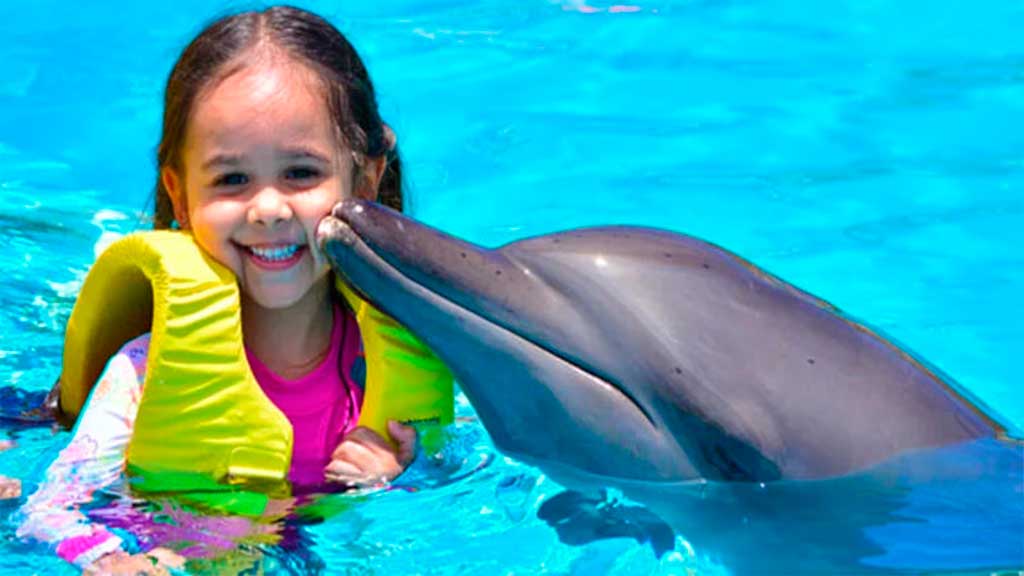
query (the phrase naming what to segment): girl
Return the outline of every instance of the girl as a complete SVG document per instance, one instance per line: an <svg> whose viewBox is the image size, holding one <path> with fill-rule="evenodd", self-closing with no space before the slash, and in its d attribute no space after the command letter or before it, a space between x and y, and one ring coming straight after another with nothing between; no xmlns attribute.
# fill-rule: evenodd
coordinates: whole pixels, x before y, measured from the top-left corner
<svg viewBox="0 0 1024 576"><path fill-rule="evenodd" d="M340 200L352 196L378 200L401 210L400 166L393 134L379 117L372 83L356 51L336 29L316 15L291 7L274 7L264 11L240 13L214 22L189 44L171 72L166 89L163 133L159 148L155 227L186 229L207 254L232 271L238 280L245 351L260 388L291 421L295 439L289 479L300 486L330 481L353 485L393 479L412 459L415 431L392 421L387 428L398 448L369 429L356 427L362 396L358 374L359 331L350 310L335 303L329 266L314 241L318 222ZM80 417L73 439L48 470L45 482L23 507L24 521L18 533L56 545L58 555L81 567L105 571L158 571L180 563L181 557L166 549L151 550L147 555L129 555L113 530L92 522L77 507L122 475L146 371L148 334L127 343L109 363Z"/></svg>

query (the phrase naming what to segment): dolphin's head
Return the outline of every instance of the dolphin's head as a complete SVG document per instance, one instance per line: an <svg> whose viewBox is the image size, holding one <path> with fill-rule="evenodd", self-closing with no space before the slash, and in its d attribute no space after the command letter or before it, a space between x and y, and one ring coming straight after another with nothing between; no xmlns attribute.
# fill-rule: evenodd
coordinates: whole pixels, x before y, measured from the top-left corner
<svg viewBox="0 0 1024 576"><path fill-rule="evenodd" d="M757 480L829 477L864 468L905 450L939 445L992 433L993 427L969 403L957 401L956 390L910 356L862 325L840 315L826 304L716 246L685 235L636 227L591 228L539 236L489 250L467 243L374 203L346 200L321 225L321 245L344 280L426 343L451 369L498 448L564 480L615 481Z"/></svg>
<svg viewBox="0 0 1024 576"><path fill-rule="evenodd" d="M678 235L648 229L619 227L579 230L524 240L491 250L470 244L374 203L346 199L321 223L320 240L337 273L364 297L412 331L449 366L499 449L563 479L575 473L608 478L681 481L722 475L708 470L707 459L752 453L723 435L698 414L685 383L701 381L691 372L700 366L679 363L680 335L665 326L686 295L677 278L679 269L702 271L707 251L693 249ZM716 391L692 391L717 402ZM699 306L692 313L708 314Z"/></svg>

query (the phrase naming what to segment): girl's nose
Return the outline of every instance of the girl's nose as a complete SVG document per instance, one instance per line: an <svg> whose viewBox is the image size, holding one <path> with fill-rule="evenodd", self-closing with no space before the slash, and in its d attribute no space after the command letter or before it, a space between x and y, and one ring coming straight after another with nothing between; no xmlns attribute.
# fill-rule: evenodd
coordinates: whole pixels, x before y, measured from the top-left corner
<svg viewBox="0 0 1024 576"><path fill-rule="evenodd" d="M251 204L248 214L248 223L253 224L261 224L268 227L272 227L293 217L293 213L286 196L271 185L258 191Z"/></svg>

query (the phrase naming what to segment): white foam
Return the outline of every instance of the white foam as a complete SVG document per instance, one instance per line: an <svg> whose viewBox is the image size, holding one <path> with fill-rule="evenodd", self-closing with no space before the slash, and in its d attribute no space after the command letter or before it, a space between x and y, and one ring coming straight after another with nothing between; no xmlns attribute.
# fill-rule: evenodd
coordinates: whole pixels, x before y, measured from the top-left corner
<svg viewBox="0 0 1024 576"><path fill-rule="evenodd" d="M124 236L122 233L104 230L97 241L94 245L94 256L97 257L113 243Z"/></svg>
<svg viewBox="0 0 1024 576"><path fill-rule="evenodd" d="M122 212L108 209L99 209L94 215L91 221L91 223L103 229L104 228L103 224L110 221L123 221L128 219L128 216Z"/></svg>
<svg viewBox="0 0 1024 576"><path fill-rule="evenodd" d="M66 282L62 282L46 281L46 283L60 298L74 298L80 291L86 275L86 270L78 269L70 269L69 271L73 274L74 278Z"/></svg>

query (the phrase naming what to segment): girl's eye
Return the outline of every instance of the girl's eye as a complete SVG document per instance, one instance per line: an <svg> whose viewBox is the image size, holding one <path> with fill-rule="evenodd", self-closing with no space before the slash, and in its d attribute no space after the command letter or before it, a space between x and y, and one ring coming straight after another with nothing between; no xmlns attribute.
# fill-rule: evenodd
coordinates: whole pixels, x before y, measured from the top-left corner
<svg viewBox="0 0 1024 576"><path fill-rule="evenodd" d="M296 180L303 181L317 178L322 174L318 169L310 167L293 167L285 171L285 177L290 180Z"/></svg>
<svg viewBox="0 0 1024 576"><path fill-rule="evenodd" d="M214 180L213 184L217 187L232 187L241 186L248 183L248 177L242 173L234 172L236 173L228 173L221 175Z"/></svg>

